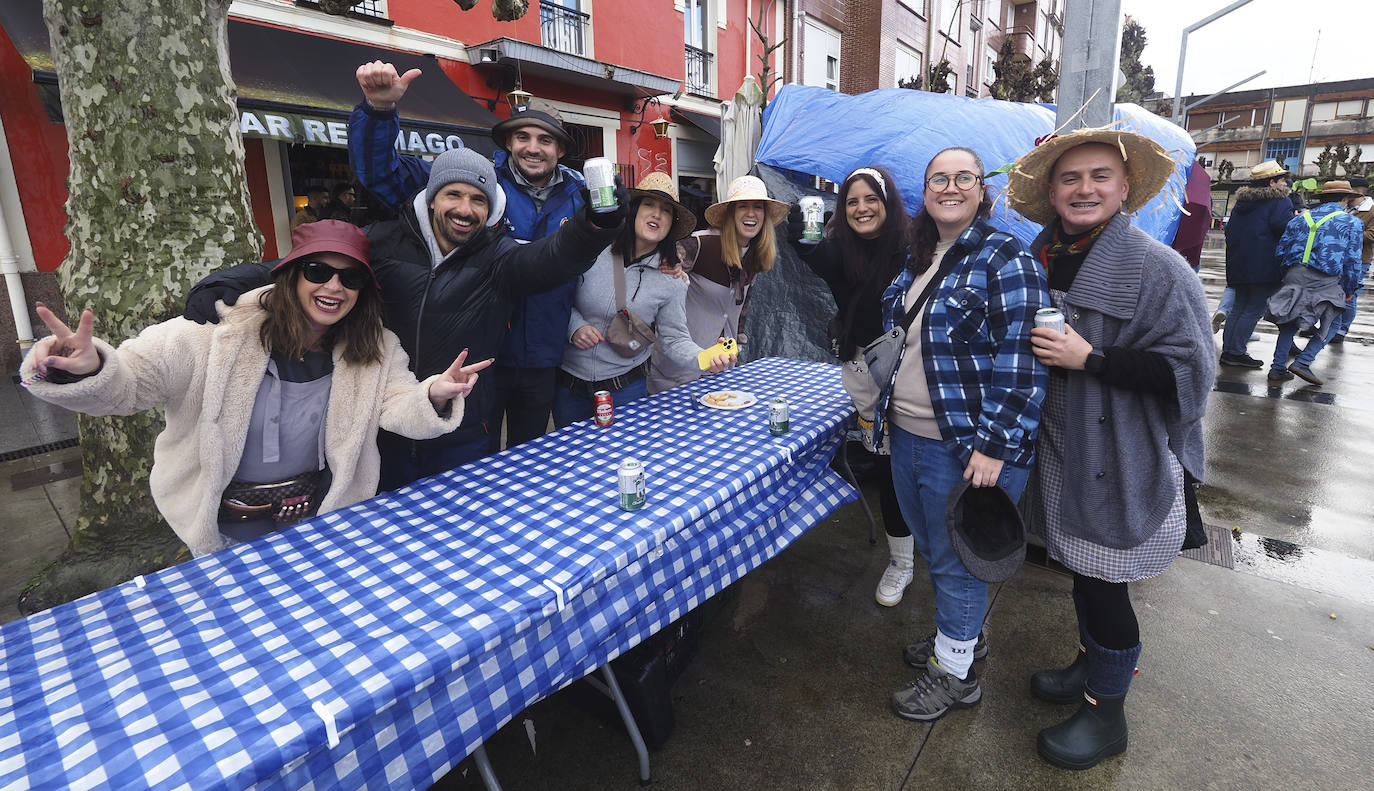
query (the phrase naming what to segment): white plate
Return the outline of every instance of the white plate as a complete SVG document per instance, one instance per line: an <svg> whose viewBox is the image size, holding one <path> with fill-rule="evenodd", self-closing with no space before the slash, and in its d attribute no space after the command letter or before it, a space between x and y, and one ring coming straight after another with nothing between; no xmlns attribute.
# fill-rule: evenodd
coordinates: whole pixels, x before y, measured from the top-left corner
<svg viewBox="0 0 1374 791"><path fill-rule="evenodd" d="M699 399L702 404L708 407L724 410L736 410L746 408L757 403L757 398L750 393L736 390L711 391ZM722 403L719 399L728 397L729 401ZM713 398L718 400L713 403Z"/></svg>

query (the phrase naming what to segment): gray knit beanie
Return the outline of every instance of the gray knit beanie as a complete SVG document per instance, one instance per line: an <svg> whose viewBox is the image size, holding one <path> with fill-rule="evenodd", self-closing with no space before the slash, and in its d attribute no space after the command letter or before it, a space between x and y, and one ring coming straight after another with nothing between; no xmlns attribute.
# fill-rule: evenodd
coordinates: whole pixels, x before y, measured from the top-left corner
<svg viewBox="0 0 1374 791"><path fill-rule="evenodd" d="M433 162L426 191L426 203L432 203L435 196L446 185L456 182L468 184L481 190L489 200L489 214L486 225L495 226L502 218L506 202L504 192L497 181L493 164L483 156L468 148L456 148L443 152Z"/></svg>

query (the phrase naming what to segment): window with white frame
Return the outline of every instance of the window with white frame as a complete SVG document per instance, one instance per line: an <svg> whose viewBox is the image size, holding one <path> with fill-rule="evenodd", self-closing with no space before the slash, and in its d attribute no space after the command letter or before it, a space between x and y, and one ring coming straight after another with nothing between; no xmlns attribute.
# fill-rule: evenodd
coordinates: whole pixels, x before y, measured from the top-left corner
<svg viewBox="0 0 1374 791"><path fill-rule="evenodd" d="M923 74L922 55L913 48L899 42L894 49L893 87L897 87L903 81L910 81L920 78Z"/></svg>
<svg viewBox="0 0 1374 791"><path fill-rule="evenodd" d="M1352 100L1342 100L1337 103L1336 117L1341 118L1359 118L1365 115L1364 111L1365 99L1354 99Z"/></svg>
<svg viewBox="0 0 1374 791"><path fill-rule="evenodd" d="M996 80L996 74L994 66L998 56L998 52L996 48L987 45L984 52L985 60L983 79L984 85L991 86Z"/></svg>
<svg viewBox="0 0 1374 791"><path fill-rule="evenodd" d="M828 88L832 90L839 90L840 56L841 37L839 31L808 17L805 22L803 70L803 84Z"/></svg>
<svg viewBox="0 0 1374 791"><path fill-rule="evenodd" d="M566 53L580 56L585 55L585 39L590 17L581 8L580 0L544 0L540 4L541 40L544 46Z"/></svg>

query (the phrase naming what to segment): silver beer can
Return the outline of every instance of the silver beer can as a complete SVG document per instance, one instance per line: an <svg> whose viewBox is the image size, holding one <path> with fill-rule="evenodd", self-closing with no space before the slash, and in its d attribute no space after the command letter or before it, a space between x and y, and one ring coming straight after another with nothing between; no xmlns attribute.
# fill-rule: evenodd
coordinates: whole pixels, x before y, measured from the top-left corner
<svg viewBox="0 0 1374 791"><path fill-rule="evenodd" d="M643 507L646 501L646 488L644 467L639 461L632 459L625 459L620 462L618 469L618 486L620 507L624 510L637 510Z"/></svg>
<svg viewBox="0 0 1374 791"><path fill-rule="evenodd" d="M1065 333L1065 318L1061 311L1055 308L1045 308L1037 311L1034 320L1034 326L1037 328L1045 327L1052 328L1061 333Z"/></svg>
<svg viewBox="0 0 1374 791"><path fill-rule="evenodd" d="M774 435L784 435L790 431L790 410L788 400L781 395L770 399L768 411L769 432Z"/></svg>
<svg viewBox="0 0 1374 791"><path fill-rule="evenodd" d="M799 201L799 207L804 223L803 227L802 240L810 242L819 242L822 238L824 219L824 203L821 198L814 196L804 196Z"/></svg>
<svg viewBox="0 0 1374 791"><path fill-rule="evenodd" d="M600 214L616 210L617 206L615 191L615 165L606 157L593 157L584 163L583 174L590 197L590 209Z"/></svg>

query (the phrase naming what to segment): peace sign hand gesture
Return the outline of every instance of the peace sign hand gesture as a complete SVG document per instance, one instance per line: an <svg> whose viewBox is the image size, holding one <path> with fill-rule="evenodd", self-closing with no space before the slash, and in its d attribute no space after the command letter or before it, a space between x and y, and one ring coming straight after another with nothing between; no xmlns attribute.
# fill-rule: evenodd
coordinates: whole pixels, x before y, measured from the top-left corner
<svg viewBox="0 0 1374 791"><path fill-rule="evenodd" d="M36 307L37 314L53 334L36 342L32 351L36 368L40 374L47 376L50 367L79 376L87 375L99 370L101 366L100 357L92 341L93 329L93 312L89 309L83 310L75 333L47 308L41 304Z"/></svg>
<svg viewBox="0 0 1374 791"><path fill-rule="evenodd" d="M463 349L453 363L445 372L432 382L429 388L429 398L436 411L442 411L454 397L465 397L475 385L478 378L477 372L486 368L494 362L494 357L471 365L463 366L469 350Z"/></svg>

